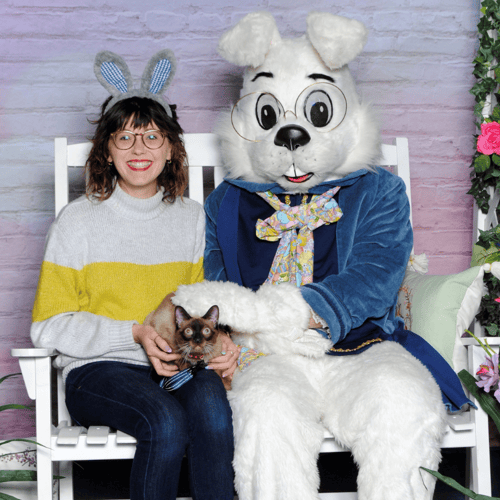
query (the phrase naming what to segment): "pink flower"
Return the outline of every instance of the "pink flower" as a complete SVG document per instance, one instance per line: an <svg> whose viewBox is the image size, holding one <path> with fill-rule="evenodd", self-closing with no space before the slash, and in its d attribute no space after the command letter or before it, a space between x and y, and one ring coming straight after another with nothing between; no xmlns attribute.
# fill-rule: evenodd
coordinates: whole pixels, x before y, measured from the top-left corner
<svg viewBox="0 0 500 500"><path fill-rule="evenodd" d="M485 374L489 373L489 367L485 365L480 365L480 370L475 374L478 375L487 375Z"/></svg>
<svg viewBox="0 0 500 500"><path fill-rule="evenodd" d="M478 137L477 146L478 151L486 155L490 155L494 153L500 154L500 124L496 122L490 122L481 124L481 135Z"/></svg>
<svg viewBox="0 0 500 500"><path fill-rule="evenodd" d="M492 356L485 356L486 361L486 365L481 365L480 370L475 374L479 376L480 381L476 382L476 386L484 388L485 392L489 392L494 385L498 383L499 379L499 369L498 364L499 354L495 354ZM495 397L500 396L500 391L496 390L494 395Z"/></svg>
<svg viewBox="0 0 500 500"><path fill-rule="evenodd" d="M494 302L500 303L500 297L497 298L493 300L496 301Z"/></svg>

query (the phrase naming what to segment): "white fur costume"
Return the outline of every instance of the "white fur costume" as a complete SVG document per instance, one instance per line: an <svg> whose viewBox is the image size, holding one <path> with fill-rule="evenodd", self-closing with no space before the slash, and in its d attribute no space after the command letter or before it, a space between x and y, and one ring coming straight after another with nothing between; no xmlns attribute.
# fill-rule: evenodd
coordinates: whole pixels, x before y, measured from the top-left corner
<svg viewBox="0 0 500 500"><path fill-rule="evenodd" d="M269 354L253 362L251 366L235 375L229 397L233 411L235 438L234 464L237 490L240 500L317 500L319 483L317 459L325 427L344 445L350 449L359 468L357 497L361 500L420 500L433 498L434 478L420 470L420 466L436 469L440 460L440 445L446 426L440 390L427 368L396 342L381 342L359 354L339 357L324 355L331 343L313 330L308 330L310 308L298 288L291 285L263 285L256 293L232 283L206 282L179 288L174 301L193 314L203 314L213 303L220 306L220 321L246 334L235 338L236 342ZM271 16L266 13L255 13L247 16L221 38L219 49L222 56L234 63L247 67L241 96L264 90L274 95L283 106L282 125L298 125L307 132L311 142L296 148L280 147L269 135L256 137L260 142L251 142L240 136L257 134L250 124L252 113L227 116L219 126L228 177L258 183L276 182L289 191L303 193L328 179L341 179L350 173L374 163L379 154L378 129L369 107L359 101L347 64L360 52L366 40L366 30L360 22L322 13L311 13L308 18L307 36L296 39L282 39ZM295 108L298 97L319 75L327 76L342 90L348 103L347 115L341 125L326 134L307 123Z"/></svg>
<svg viewBox="0 0 500 500"><path fill-rule="evenodd" d="M326 427L341 444L350 449L359 468L358 481L358 499L378 500L432 499L435 481L432 476L420 470L420 465L436 471L440 460L440 444L446 427L445 412L438 386L426 368L395 342L383 342L358 355L340 357L324 356L330 342L307 327L309 314L307 305L296 288L290 285L263 285L256 293L232 283L206 282L179 287L172 302L183 305L192 315L201 315L213 304L220 304L220 322L249 334L234 337L235 342L270 354L255 361L243 371L236 370L228 397L232 407L235 438L234 466L239 500L301 500L318 499L319 478L316 461Z"/></svg>

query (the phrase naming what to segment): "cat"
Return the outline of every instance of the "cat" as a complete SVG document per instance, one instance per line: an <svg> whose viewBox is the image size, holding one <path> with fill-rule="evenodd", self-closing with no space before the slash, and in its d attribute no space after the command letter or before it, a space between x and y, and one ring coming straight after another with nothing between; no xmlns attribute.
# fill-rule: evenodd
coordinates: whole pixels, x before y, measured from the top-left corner
<svg viewBox="0 0 500 500"><path fill-rule="evenodd" d="M175 293L168 294L158 308L146 317L144 325L152 326L159 335L167 341L173 352L181 354L181 358L175 361L180 371L202 362L208 364L211 359L222 354L222 335L231 333L231 328L218 324L219 314L219 309L217 305L212 306L203 317L191 317L183 307L172 304L171 299ZM223 370L214 370L221 378L226 390L231 390L231 380L222 377Z"/></svg>

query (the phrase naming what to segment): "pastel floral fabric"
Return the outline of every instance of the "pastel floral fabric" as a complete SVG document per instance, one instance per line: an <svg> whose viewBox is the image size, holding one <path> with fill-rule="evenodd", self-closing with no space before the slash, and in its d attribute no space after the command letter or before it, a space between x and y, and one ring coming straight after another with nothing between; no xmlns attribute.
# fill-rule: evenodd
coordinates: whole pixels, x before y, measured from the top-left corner
<svg viewBox="0 0 500 500"><path fill-rule="evenodd" d="M278 284L285 282L290 282L300 286L313 282L314 241L313 231L320 226L338 221L342 216L342 211L333 197L341 187L337 186L320 195L314 195L309 203L304 200L302 204L292 207L287 203L281 202L278 197L271 192L258 192L257 194L269 203L276 211L272 216L264 220L259 219L256 225L256 233L259 239L271 241L280 240L266 283Z"/></svg>
<svg viewBox="0 0 500 500"><path fill-rule="evenodd" d="M239 370L241 371L252 364L252 362L261 357L267 356L267 355L254 349L249 348L244 346L242 346L240 355L237 361Z"/></svg>
<svg viewBox="0 0 500 500"><path fill-rule="evenodd" d="M500 124L496 122L490 122L481 124L481 135L478 137L477 146L478 151L486 155L490 155L494 153L500 156Z"/></svg>

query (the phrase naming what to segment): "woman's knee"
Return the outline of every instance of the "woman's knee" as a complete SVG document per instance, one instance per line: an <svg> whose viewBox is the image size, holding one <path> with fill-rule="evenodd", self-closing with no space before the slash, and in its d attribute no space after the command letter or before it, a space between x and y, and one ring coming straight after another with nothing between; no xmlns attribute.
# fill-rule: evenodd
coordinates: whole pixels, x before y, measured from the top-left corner
<svg viewBox="0 0 500 500"><path fill-rule="evenodd" d="M139 415L136 426L137 432L137 439L143 439L156 441L161 446L165 445L171 447L175 442L180 448L185 447L188 439L188 425L186 413L182 407L175 399L171 397L164 401L158 400L138 411ZM165 395L170 396L170 394Z"/></svg>
<svg viewBox="0 0 500 500"><path fill-rule="evenodd" d="M223 435L227 434L232 436L232 414L225 389L220 378L216 373L209 370L203 370L196 375L194 379L187 383L178 392L176 396L186 412L188 420L204 428L206 432L217 433Z"/></svg>

